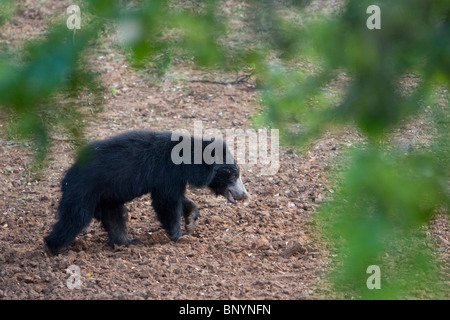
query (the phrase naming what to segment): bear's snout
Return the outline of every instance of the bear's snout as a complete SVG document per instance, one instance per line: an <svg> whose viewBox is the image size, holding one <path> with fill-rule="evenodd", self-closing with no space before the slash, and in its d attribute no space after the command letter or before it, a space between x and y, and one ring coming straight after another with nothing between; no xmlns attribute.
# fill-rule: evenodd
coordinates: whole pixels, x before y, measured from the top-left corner
<svg viewBox="0 0 450 320"><path fill-rule="evenodd" d="M242 181L241 176L238 176L240 177L233 182L235 183L230 184L227 189L226 192L226 196L227 200L233 203L235 203L240 200L244 200L249 198L249 195Z"/></svg>

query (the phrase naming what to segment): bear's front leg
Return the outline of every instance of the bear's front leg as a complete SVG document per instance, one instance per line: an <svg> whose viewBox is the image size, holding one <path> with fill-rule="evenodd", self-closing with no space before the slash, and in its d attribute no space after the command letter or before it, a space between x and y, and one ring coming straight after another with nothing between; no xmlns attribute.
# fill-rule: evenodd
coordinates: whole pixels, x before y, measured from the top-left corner
<svg viewBox="0 0 450 320"><path fill-rule="evenodd" d="M153 199L152 204L162 225L162 226L166 231L170 239L175 241L182 236L181 228L181 221L183 210L182 202L181 198L176 200L172 199L171 200L153 195Z"/></svg>
<svg viewBox="0 0 450 320"><path fill-rule="evenodd" d="M199 215L198 207L195 203L185 196L184 195L182 200L183 208L183 213L185 220L185 224L186 232L189 234L193 232L195 228L195 223Z"/></svg>

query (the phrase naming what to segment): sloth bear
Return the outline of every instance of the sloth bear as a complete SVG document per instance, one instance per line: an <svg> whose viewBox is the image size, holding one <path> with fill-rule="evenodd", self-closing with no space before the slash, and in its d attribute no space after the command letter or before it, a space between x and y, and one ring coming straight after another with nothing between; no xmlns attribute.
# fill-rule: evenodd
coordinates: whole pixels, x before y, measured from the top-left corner
<svg viewBox="0 0 450 320"><path fill-rule="evenodd" d="M193 232L198 214L198 206L184 195L187 183L195 187L209 187L216 195L222 195L232 203L247 198L248 194L241 180L239 167L222 140L205 140L188 136L174 135L170 132L130 131L105 140L94 141L81 150L74 165L68 170L61 183L62 196L58 208L58 221L54 224L52 232L44 238L47 249L55 255L70 244L81 231L95 218L101 221L102 225L108 234L108 243L129 246L139 240L128 238L126 230L127 210L124 204L146 193L151 193L153 207L161 224L171 240L177 240L181 235L181 218L185 217L185 228L188 233ZM184 161L174 161L174 148L181 146L181 140L189 147L182 150ZM208 149L215 161L207 161L202 153L199 161L198 152L203 153Z"/></svg>

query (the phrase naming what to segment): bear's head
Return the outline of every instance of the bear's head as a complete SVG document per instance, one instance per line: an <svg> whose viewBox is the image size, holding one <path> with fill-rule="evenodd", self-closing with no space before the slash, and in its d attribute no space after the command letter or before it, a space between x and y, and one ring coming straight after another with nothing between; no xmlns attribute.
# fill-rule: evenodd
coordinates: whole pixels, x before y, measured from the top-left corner
<svg viewBox="0 0 450 320"><path fill-rule="evenodd" d="M216 164L215 173L210 184L207 186L214 191L216 195L221 195L225 197L230 203L235 203L239 200L243 200L248 198L249 196L240 176L240 171L239 167L236 162L233 164Z"/></svg>

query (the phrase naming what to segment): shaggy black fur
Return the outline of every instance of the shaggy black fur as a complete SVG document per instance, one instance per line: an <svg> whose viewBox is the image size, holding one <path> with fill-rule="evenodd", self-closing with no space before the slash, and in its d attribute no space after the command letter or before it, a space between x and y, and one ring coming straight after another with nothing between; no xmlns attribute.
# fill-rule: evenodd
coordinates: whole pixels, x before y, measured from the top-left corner
<svg viewBox="0 0 450 320"><path fill-rule="evenodd" d="M58 209L59 215L51 233L45 239L46 244L51 253L58 254L61 249L69 245L75 238L91 221L93 217L100 220L109 237L109 242L113 244L126 245L134 243L138 240L128 238L126 230L127 212L124 204L146 193L151 193L153 206L162 225L171 239L176 240L182 235L180 223L183 215L185 217L186 231L193 232L199 208L183 194L188 183L196 187L209 187L218 195L238 200L248 197L245 188L237 192L228 186L235 184L239 176L239 166L235 163L225 164L226 145L223 143L224 164L207 164L203 161L199 164L174 164L171 158L171 151L180 141L171 141L172 132L130 131L106 140L95 141L85 147L80 153L75 164L67 172L61 184L62 194ZM200 140L203 150L212 141ZM190 138L193 147L196 138ZM232 192L231 197L226 192Z"/></svg>

